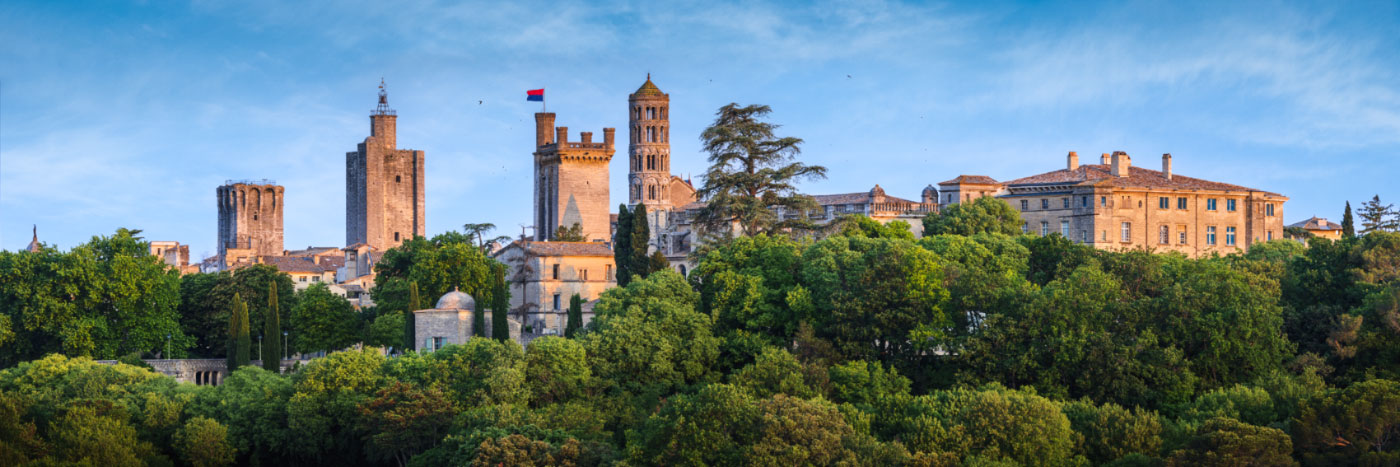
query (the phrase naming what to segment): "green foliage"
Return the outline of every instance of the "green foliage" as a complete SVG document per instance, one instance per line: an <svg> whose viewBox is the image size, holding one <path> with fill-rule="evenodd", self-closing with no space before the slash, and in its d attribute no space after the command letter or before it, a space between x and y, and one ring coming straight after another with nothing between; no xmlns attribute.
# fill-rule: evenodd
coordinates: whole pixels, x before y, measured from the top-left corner
<svg viewBox="0 0 1400 467"><path fill-rule="evenodd" d="M1023 223L1018 211L1005 201L996 197L982 197L969 202L961 202L945 206L940 212L928 214L923 220L924 228L924 235L967 235L986 234L1021 235Z"/></svg>
<svg viewBox="0 0 1400 467"><path fill-rule="evenodd" d="M752 237L741 237L725 243L710 251L689 275L700 293L700 311L714 318L716 333L722 335L741 330L767 341L768 345L788 347L800 323L813 321L810 293L800 287L798 282L803 245L786 237L760 234Z"/></svg>
<svg viewBox="0 0 1400 467"><path fill-rule="evenodd" d="M840 236L851 237L886 238L915 241L914 235L910 230L910 225L906 222L898 220L882 223L863 215L856 214L843 216L835 222L841 226Z"/></svg>
<svg viewBox="0 0 1400 467"><path fill-rule="evenodd" d="M227 428L218 422L209 418L201 417L193 417L175 434L175 446L182 459L190 465L197 467L216 467L234 464L236 453L227 440Z"/></svg>
<svg viewBox="0 0 1400 467"><path fill-rule="evenodd" d="M823 179L826 175L826 167L807 165L796 161L802 139L776 136L777 125L762 121L772 110L766 105L740 106L733 102L719 109L714 122L700 135L710 164L704 176L705 183L695 194L706 203L693 222L700 232L711 235L754 235L760 233L774 234L789 229L810 228L805 213L817 207L815 199L798 193L794 183L806 179ZM799 213L799 219L781 219L773 207L781 207L785 212ZM731 231L737 223L740 232Z"/></svg>
<svg viewBox="0 0 1400 467"><path fill-rule="evenodd" d="M503 341L511 339L508 320L509 302L509 292L507 283L505 279L505 269L503 265L495 268L495 279L492 291L492 338Z"/></svg>
<svg viewBox="0 0 1400 467"><path fill-rule="evenodd" d="M1395 232L1400 229L1400 214L1395 209L1393 204L1382 204L1377 194L1362 206L1358 214L1362 219L1362 236L1375 232Z"/></svg>
<svg viewBox="0 0 1400 467"><path fill-rule="evenodd" d="M570 227L559 225L550 241L563 242L584 242L588 240L584 237L580 223L575 223Z"/></svg>
<svg viewBox="0 0 1400 467"><path fill-rule="evenodd" d="M802 366L792 354L782 349L769 347L757 356L755 362L733 373L730 378L730 384L743 389L760 398L765 398L780 394L806 399L816 396L817 392L804 381L804 372Z"/></svg>
<svg viewBox="0 0 1400 467"><path fill-rule="evenodd" d="M848 362L829 368L828 373L831 386L830 395L834 401L854 404L866 408L873 407L887 399L908 396L910 391L910 380L899 375L894 369L887 369L875 362L857 360Z"/></svg>
<svg viewBox="0 0 1400 467"><path fill-rule="evenodd" d="M1348 200L1345 205L1345 208L1341 224L1343 230L1342 235L1342 239L1349 239L1355 237L1354 223L1352 211Z"/></svg>
<svg viewBox="0 0 1400 467"><path fill-rule="evenodd" d="M631 261L633 250L631 244L633 215L627 208L625 204L619 204L617 224L613 239L614 262L616 269L615 274L618 286L625 287L632 279Z"/></svg>
<svg viewBox="0 0 1400 467"><path fill-rule="evenodd" d="M227 368L230 373L238 368L249 364L251 357L251 339L249 329L249 321L247 305L241 298L239 294L235 293L229 318L228 331L228 337Z"/></svg>
<svg viewBox="0 0 1400 467"><path fill-rule="evenodd" d="M396 460L398 465L405 465L412 456L434 446L446 435L455 412L453 404L445 397L442 391L435 387L422 388L402 382L395 382L376 392L373 398L365 400L357 406L360 417L360 429L368 435L367 451L375 458Z"/></svg>
<svg viewBox="0 0 1400 467"><path fill-rule="evenodd" d="M1153 455L1157 453L1162 443L1161 435L1162 425L1156 413L1138 408L1129 409L1110 403L1099 405L1087 400L1066 402L1061 408L1076 434L1076 451L1095 464L1102 464L1134 454Z"/></svg>
<svg viewBox="0 0 1400 467"><path fill-rule="evenodd" d="M283 456L289 456L294 452L292 446L298 437L288 427L288 402L293 393L291 378L267 371L257 367L243 367L233 372L217 386L199 393L190 405L189 413L216 420L227 427L229 445L242 456L240 463L267 463Z"/></svg>
<svg viewBox="0 0 1400 467"><path fill-rule="evenodd" d="M412 315L416 311L425 309L422 302L417 282L409 281L409 296L408 307L402 311L404 318L402 322L403 328L403 334L402 341L398 346L406 350L415 348L416 344L416 323ZM474 328L478 333L480 328Z"/></svg>
<svg viewBox="0 0 1400 467"><path fill-rule="evenodd" d="M421 387L441 386L450 401L459 407L477 407L501 404L525 404L530 396L525 380L525 360L522 348L512 340L504 341L474 338L461 345L450 345L430 353L413 353L387 361L384 376L416 384Z"/></svg>
<svg viewBox="0 0 1400 467"><path fill-rule="evenodd" d="M411 313L389 311L377 315L368 324L364 338L364 343L371 346L403 348L405 337L405 332Z"/></svg>
<svg viewBox="0 0 1400 467"><path fill-rule="evenodd" d="M594 309L596 314L582 338L593 373L621 389L636 393L665 391L706 380L717 357L719 340L711 335L712 319L694 310L698 296L678 274L667 270L632 282L626 287L619 287L604 292Z"/></svg>
<svg viewBox="0 0 1400 467"><path fill-rule="evenodd" d="M875 430L890 438L899 437L911 451L931 454L948 453L959 459L975 456L989 460L1004 460L1026 465L1073 465L1074 433L1067 418L1056 403L1034 394L993 386L981 390L961 389L934 392L923 396L890 399L882 405L881 412L875 419Z"/></svg>
<svg viewBox="0 0 1400 467"><path fill-rule="evenodd" d="M312 360L293 376L293 393L287 403L286 414L288 427L293 434L290 447L298 453L327 464L353 463L363 451L362 439L369 433L353 422L361 416L359 407L373 398L377 392L389 383L382 369L385 358L375 351L339 351L324 358Z"/></svg>
<svg viewBox="0 0 1400 467"><path fill-rule="evenodd" d="M584 346L575 340L546 336L531 341L525 354L525 380L529 382L532 404L538 406L566 402L584 395L592 375L588 363Z"/></svg>
<svg viewBox="0 0 1400 467"><path fill-rule="evenodd" d="M633 280L643 278L652 273L651 264L648 256L651 240L649 217L645 204L641 203L634 207L630 214L631 222L628 232L629 236L628 245L630 253L625 259L627 263L627 268Z"/></svg>
<svg viewBox="0 0 1400 467"><path fill-rule="evenodd" d="M565 337L569 338L573 338L582 326L582 310L583 300L579 294L573 294L570 298L565 331Z"/></svg>
<svg viewBox="0 0 1400 467"><path fill-rule="evenodd" d="M1205 422L1184 448L1174 451L1167 460L1168 466L1225 466L1248 465L1291 465L1296 464L1290 456L1292 444L1287 434L1277 429L1252 425L1228 418L1215 418Z"/></svg>
<svg viewBox="0 0 1400 467"><path fill-rule="evenodd" d="M384 252L375 265L376 284L371 293L378 307L385 310L414 311L421 308L410 309L411 285L416 282L420 295L430 301L456 289L471 295L480 303L494 303L496 275L495 270L501 264L489 257L465 235L455 232L447 232L429 240L418 236Z"/></svg>
<svg viewBox="0 0 1400 467"><path fill-rule="evenodd" d="M218 280L206 299L213 303L222 304L225 318L236 295L243 300L248 309L250 335L256 334L265 328L264 317L268 316L266 308L271 302L268 296L272 291L276 291L280 317L286 318L286 313L281 310L291 310L296 304L297 296L290 276L280 272L273 266L265 264L259 264L237 269L232 274L224 273L217 274ZM283 330L296 331L288 320L282 319ZM226 328L220 328L220 333L226 332Z"/></svg>
<svg viewBox="0 0 1400 467"><path fill-rule="evenodd" d="M281 372L281 361L284 355L281 336L282 332L280 321L280 312L277 299L276 284L270 284L271 289L268 294L269 303L265 312L262 350L259 357L262 361L263 368L269 371L276 372Z"/></svg>
<svg viewBox="0 0 1400 467"><path fill-rule="evenodd" d="M149 254L148 243L136 236L140 232L119 228L115 235L95 237L64 254L48 247L34 253L0 251L0 314L0 366L8 366L55 352L67 355L111 359L131 353L164 353L168 340L172 353L181 354L193 342L182 333L178 311L180 280L177 272Z"/></svg>
<svg viewBox="0 0 1400 467"><path fill-rule="evenodd" d="M296 332L292 337L292 343L298 352L330 351L347 348L360 340L356 325L358 320L352 305L344 298L330 291L324 283L312 285L299 294L296 306L292 309L290 318Z"/></svg>
<svg viewBox="0 0 1400 467"><path fill-rule="evenodd" d="M1394 452L1400 447L1400 389L1400 382L1378 379L1353 384L1343 389L1330 390L1309 401L1292 426L1294 440L1299 450L1309 456L1339 455L1343 458L1357 458L1364 454Z"/></svg>

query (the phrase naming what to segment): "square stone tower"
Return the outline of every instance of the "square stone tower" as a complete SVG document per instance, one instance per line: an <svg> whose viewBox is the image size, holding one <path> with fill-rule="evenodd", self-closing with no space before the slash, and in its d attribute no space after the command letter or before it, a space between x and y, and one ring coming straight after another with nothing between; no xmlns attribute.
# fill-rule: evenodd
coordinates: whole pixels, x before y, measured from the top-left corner
<svg viewBox="0 0 1400 467"><path fill-rule="evenodd" d="M364 243L381 252L398 245L416 235L425 235L425 160L423 151L396 149L396 113L387 105L387 94L381 81L378 106L371 114L371 135L359 144L356 151L346 153L346 245Z"/></svg>
<svg viewBox="0 0 1400 467"><path fill-rule="evenodd" d="M216 189L218 209L218 236L216 244L223 267L235 261L227 258L232 250L234 256L241 256L246 260L254 256L281 255L283 250L283 218L284 188L269 180L254 181L229 181Z"/></svg>
<svg viewBox="0 0 1400 467"><path fill-rule="evenodd" d="M536 144L534 172L535 241L549 241L560 226L569 227L576 223L580 225L586 241L611 241L611 232L608 164L614 154L614 128L604 128L603 142L593 142L591 132L582 132L580 142L568 142L568 127L554 127L555 113L536 113Z"/></svg>

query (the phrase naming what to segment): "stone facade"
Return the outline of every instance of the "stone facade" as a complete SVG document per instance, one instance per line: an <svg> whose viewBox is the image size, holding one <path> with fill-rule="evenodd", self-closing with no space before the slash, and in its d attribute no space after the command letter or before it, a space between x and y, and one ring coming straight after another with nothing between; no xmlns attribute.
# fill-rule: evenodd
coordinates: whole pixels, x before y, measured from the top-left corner
<svg viewBox="0 0 1400 467"><path fill-rule="evenodd" d="M1197 179L1173 174L1171 154L1163 155L1161 171L1133 167L1130 155L1120 151L1103 155L1098 165L1079 165L1077 154L1070 152L1065 169L1005 182L997 194L1021 212L1026 232L1042 235L1058 233L1076 242L1108 250L1147 248L1157 252L1180 252L1192 257L1243 252L1253 243L1283 238L1283 204L1289 199L1279 194L1235 185Z"/></svg>
<svg viewBox="0 0 1400 467"><path fill-rule="evenodd" d="M227 361L223 359L145 359L144 362L150 365L157 372L173 378L178 382L202 385L220 385L228 375ZM281 362L281 373L288 373L302 360L286 359ZM119 363L115 360L97 360L96 363L111 365ZM251 360L250 366L261 367L261 360Z"/></svg>
<svg viewBox="0 0 1400 467"><path fill-rule="evenodd" d="M609 183L609 163L614 153L614 128L603 128L603 142L593 142L591 132L582 132L580 142L568 142L568 127L554 127L555 113L536 113L536 149L534 153L534 181L535 241L551 240L558 228L579 224L586 241L611 242Z"/></svg>
<svg viewBox="0 0 1400 467"><path fill-rule="evenodd" d="M396 113L387 105L387 95L381 82L378 106L371 115L371 135L358 145L357 150L346 153L346 244L366 243L381 251L394 247L416 235L425 235L425 160L423 151L396 149Z"/></svg>
<svg viewBox="0 0 1400 467"><path fill-rule="evenodd" d="M1316 237L1318 237L1336 241L1342 238L1343 229L1341 225L1336 223L1331 222L1327 219L1314 216L1303 221L1292 224L1286 227L1295 228L1300 228Z"/></svg>
<svg viewBox="0 0 1400 467"><path fill-rule="evenodd" d="M583 309L583 325L591 321L594 302L602 292L616 286L616 281L612 249L605 244L586 242L545 242L517 241L498 251L494 257L509 268L507 277L511 288L511 316L525 325L529 333L537 335L561 335L567 323L567 310L571 296L578 293L585 302Z"/></svg>
<svg viewBox="0 0 1400 467"><path fill-rule="evenodd" d="M283 220L284 188L270 181L263 180L258 182L242 181L230 181L216 189L218 212L218 237L216 243L222 270L230 265L251 260L254 255L280 255L283 251Z"/></svg>
<svg viewBox="0 0 1400 467"><path fill-rule="evenodd" d="M475 333L473 327L473 312L478 305L472 297L466 293L455 290L444 295L433 309L417 310L413 312L414 326L414 348L419 351L435 351L447 345L459 345L474 337ZM508 326L510 337L523 345L527 345L530 339L522 333L522 327L516 320L508 319ZM483 309L484 328L483 335L490 336L493 324L490 312Z"/></svg>

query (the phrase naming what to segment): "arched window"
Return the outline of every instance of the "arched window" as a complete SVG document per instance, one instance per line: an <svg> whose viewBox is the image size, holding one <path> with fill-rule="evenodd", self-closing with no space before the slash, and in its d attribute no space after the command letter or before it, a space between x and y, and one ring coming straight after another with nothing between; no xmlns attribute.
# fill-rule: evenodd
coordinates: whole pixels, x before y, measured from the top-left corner
<svg viewBox="0 0 1400 467"><path fill-rule="evenodd" d="M655 200L656 198L656 189L655 185L649 185L648 188L648 199Z"/></svg>

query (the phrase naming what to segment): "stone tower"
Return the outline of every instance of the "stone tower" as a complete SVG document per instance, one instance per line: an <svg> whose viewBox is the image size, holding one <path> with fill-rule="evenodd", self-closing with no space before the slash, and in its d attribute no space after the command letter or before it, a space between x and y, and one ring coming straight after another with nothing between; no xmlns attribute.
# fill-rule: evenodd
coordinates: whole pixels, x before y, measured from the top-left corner
<svg viewBox="0 0 1400 467"><path fill-rule="evenodd" d="M534 153L534 180L535 240L544 241L551 239L560 226L569 227L576 223L580 225L586 241L611 241L611 231L608 165L614 153L615 128L603 128L603 142L593 142L591 132L582 132L580 142L568 142L568 127L555 127L555 113L536 113L536 149Z"/></svg>
<svg viewBox="0 0 1400 467"><path fill-rule="evenodd" d="M221 268L233 263L251 260L253 256L274 256L283 254L283 220L284 188L268 180L255 181L229 181L216 189L218 209L218 237L217 242L218 256L223 263Z"/></svg>
<svg viewBox="0 0 1400 467"><path fill-rule="evenodd" d="M396 149L396 113L387 105L387 95L382 80L378 95L378 105L371 115L371 135L359 144L356 151L346 153L346 245L365 243L380 252L396 246L416 235L425 235L424 151Z"/></svg>
<svg viewBox="0 0 1400 467"><path fill-rule="evenodd" d="M669 96L658 89L647 75L647 81L635 92L629 96L629 127L631 135L629 142L629 205L634 207L640 203L645 203L649 211L665 211L671 208L670 190L671 178L669 168L670 156L668 111L669 105Z"/></svg>

